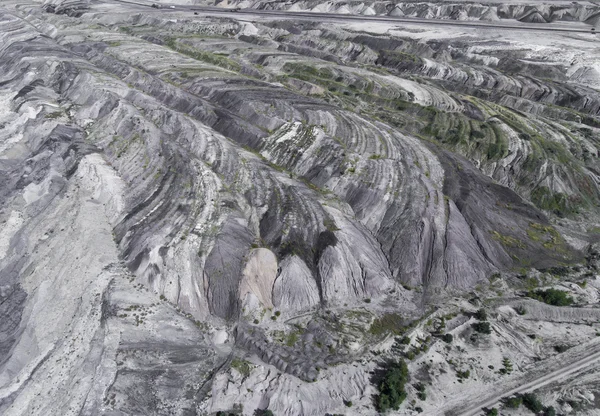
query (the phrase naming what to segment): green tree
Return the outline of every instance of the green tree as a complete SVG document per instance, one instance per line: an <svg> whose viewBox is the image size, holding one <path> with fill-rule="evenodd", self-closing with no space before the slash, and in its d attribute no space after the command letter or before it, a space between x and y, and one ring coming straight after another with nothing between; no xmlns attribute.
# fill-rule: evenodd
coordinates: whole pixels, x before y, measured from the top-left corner
<svg viewBox="0 0 600 416"><path fill-rule="evenodd" d="M401 361L391 363L385 371L383 379L379 385L379 394L376 398L376 406L378 411L385 412L390 409L394 410L398 410L400 405L406 398L407 394L405 390L405 385L409 379L408 368L406 364L402 359Z"/></svg>

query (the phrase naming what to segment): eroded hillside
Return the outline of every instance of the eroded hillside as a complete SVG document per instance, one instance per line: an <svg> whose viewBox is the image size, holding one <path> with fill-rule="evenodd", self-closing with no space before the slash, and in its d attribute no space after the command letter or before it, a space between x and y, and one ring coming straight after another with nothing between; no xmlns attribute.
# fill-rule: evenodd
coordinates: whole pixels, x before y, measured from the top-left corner
<svg viewBox="0 0 600 416"><path fill-rule="evenodd" d="M373 414L380 362L405 357L415 383L400 413L459 414L469 406L541 378L556 367L556 346L565 345L560 366L591 360L596 352L598 281L596 274L599 207L598 154L600 96L596 40L592 33L524 33L496 29L430 28L409 24L294 21L272 17L194 14L192 9L160 9L116 2L4 2L0 7L0 413L9 415L126 414L194 415L221 411L248 414L266 408L278 415ZM557 395L549 388L547 405L596 408L594 366L588 380ZM541 288L558 288L571 294L577 307L546 306ZM430 399L412 400L426 384ZM510 371L498 372L499 362L511 361ZM493 331L489 335L478 322L490 320ZM483 321L473 314L482 308L491 316ZM573 348L572 327L583 347Z"/></svg>

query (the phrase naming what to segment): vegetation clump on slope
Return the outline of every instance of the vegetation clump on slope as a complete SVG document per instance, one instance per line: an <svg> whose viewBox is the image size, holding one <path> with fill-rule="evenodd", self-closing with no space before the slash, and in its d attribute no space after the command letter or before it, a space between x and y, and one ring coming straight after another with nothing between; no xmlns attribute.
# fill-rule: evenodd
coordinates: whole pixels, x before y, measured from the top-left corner
<svg viewBox="0 0 600 416"><path fill-rule="evenodd" d="M550 288L550 289L543 290L529 291L528 296L532 298L550 305L557 306L568 306L574 303L573 297L568 296L567 292L557 289Z"/></svg>
<svg viewBox="0 0 600 416"><path fill-rule="evenodd" d="M376 407L378 411L383 412L390 410L398 410L400 406L407 397L405 386L409 379L408 368L404 360L398 360L400 361L390 363L386 369L384 374L383 379L379 385L379 394L376 398Z"/></svg>
<svg viewBox="0 0 600 416"><path fill-rule="evenodd" d="M401 335L404 331L403 321L401 315L394 313L388 313L374 320L369 330L370 333L377 336L385 334L390 333L397 335Z"/></svg>

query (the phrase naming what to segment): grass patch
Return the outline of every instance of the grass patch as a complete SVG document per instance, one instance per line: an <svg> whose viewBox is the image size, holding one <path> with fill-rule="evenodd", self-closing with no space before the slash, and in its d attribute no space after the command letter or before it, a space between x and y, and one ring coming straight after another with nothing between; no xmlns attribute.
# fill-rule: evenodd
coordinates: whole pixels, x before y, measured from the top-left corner
<svg viewBox="0 0 600 416"><path fill-rule="evenodd" d="M333 232L338 231L340 230L335 222L336 221L330 218L324 218L323 220L323 224L326 228L328 231Z"/></svg>
<svg viewBox="0 0 600 416"><path fill-rule="evenodd" d="M369 329L370 333L376 336L380 336L386 334L390 334L399 335L403 334L405 329L401 315L394 313L388 313L374 320Z"/></svg>
<svg viewBox="0 0 600 416"><path fill-rule="evenodd" d="M48 119L56 119L64 115L64 112L62 111L55 111L57 112L52 112L45 115L45 118Z"/></svg>
<svg viewBox="0 0 600 416"><path fill-rule="evenodd" d="M234 358L231 362L230 367L234 369L239 372L242 376L247 377L250 375L251 369L251 364L247 361L242 359L236 358Z"/></svg>
<svg viewBox="0 0 600 416"><path fill-rule="evenodd" d="M551 212L560 217L570 216L571 215L578 212L575 201L571 201L567 195L563 193L553 193L547 186L539 186L531 192L531 201L540 209Z"/></svg>
<svg viewBox="0 0 600 416"><path fill-rule="evenodd" d="M498 241L504 246L508 248L517 248L524 249L525 245L522 241L514 237L502 234L496 231L491 230L492 238L497 241Z"/></svg>
<svg viewBox="0 0 600 416"><path fill-rule="evenodd" d="M528 237L533 241L538 242L542 242L543 247L550 250L560 251L564 251L564 241L562 237L554 227L548 225L548 226L536 223L530 223L527 232Z"/></svg>
<svg viewBox="0 0 600 416"><path fill-rule="evenodd" d="M171 49L183 54L196 60L204 62L226 69L238 72L241 70L240 64L228 58L211 52L199 50L179 43L176 38L169 37L165 39L165 45Z"/></svg>
<svg viewBox="0 0 600 416"><path fill-rule="evenodd" d="M304 331L300 329L297 329L292 331L287 335L285 339L285 343L288 347L292 347L295 346L298 341L300 337L304 332Z"/></svg>

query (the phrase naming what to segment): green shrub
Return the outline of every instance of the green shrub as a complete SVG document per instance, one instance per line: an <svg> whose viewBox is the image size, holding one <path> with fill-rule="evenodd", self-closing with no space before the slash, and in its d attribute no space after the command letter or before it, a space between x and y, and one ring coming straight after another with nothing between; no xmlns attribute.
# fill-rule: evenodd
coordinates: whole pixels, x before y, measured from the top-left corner
<svg viewBox="0 0 600 416"><path fill-rule="evenodd" d="M473 324L472 323L472 327L476 330L474 331L484 334L491 334L491 328L489 322L478 322Z"/></svg>
<svg viewBox="0 0 600 416"><path fill-rule="evenodd" d="M413 386L417 389L417 396L421 401L425 401L427 397L426 392L426 388L425 384L421 383L417 383L417 384Z"/></svg>
<svg viewBox="0 0 600 416"><path fill-rule="evenodd" d="M562 353L568 350L571 347L564 345L557 345L553 347L556 352L561 353Z"/></svg>
<svg viewBox="0 0 600 416"><path fill-rule="evenodd" d="M480 309L474 314L475 318L481 321L487 321L487 314L485 310L484 309Z"/></svg>
<svg viewBox="0 0 600 416"><path fill-rule="evenodd" d="M490 408L492 409L488 409L486 413L487 416L498 416L498 410L495 408Z"/></svg>
<svg viewBox="0 0 600 416"><path fill-rule="evenodd" d="M249 362L245 360L237 358L234 358L231 362L230 366L236 370L242 375L245 377L249 376L251 371L251 367Z"/></svg>
<svg viewBox="0 0 600 416"><path fill-rule="evenodd" d="M470 370L460 371L460 370L456 372L457 377L462 381L462 379L468 379L470 376Z"/></svg>
<svg viewBox="0 0 600 416"><path fill-rule="evenodd" d="M529 291L528 296L532 298L550 305L557 306L566 306L570 305L574 302L573 298L569 297L567 292L560 290L551 288L544 290Z"/></svg>
<svg viewBox="0 0 600 416"><path fill-rule="evenodd" d="M522 403L522 398L518 396L513 396L504 400L504 406L508 408L515 409L519 407Z"/></svg>
<svg viewBox="0 0 600 416"><path fill-rule="evenodd" d="M522 402L525 407L536 414L541 412L544 408L544 407L535 394L531 393L527 393L522 395Z"/></svg>
<svg viewBox="0 0 600 416"><path fill-rule="evenodd" d="M381 335L391 333L398 335L402 334L404 331L402 316L398 314L394 313L388 313L374 320L370 327L369 332L374 335Z"/></svg>
<svg viewBox="0 0 600 416"><path fill-rule="evenodd" d="M405 390L405 385L409 379L408 368L406 364L402 359L401 361L391 363L385 370L383 379L379 385L379 394L376 398L376 406L378 411L385 412L390 409L394 410L398 410L400 405L406 398L407 394Z"/></svg>
<svg viewBox="0 0 600 416"><path fill-rule="evenodd" d="M274 416L273 412L271 410L265 409L256 409L253 416Z"/></svg>
<svg viewBox="0 0 600 416"><path fill-rule="evenodd" d="M352 407L353 404L352 401L350 401L344 400L343 402L346 407Z"/></svg>
<svg viewBox="0 0 600 416"><path fill-rule="evenodd" d="M510 374L513 370L512 362L511 362L509 358L505 357L503 360L503 368L502 368L499 370L500 374Z"/></svg>
<svg viewBox="0 0 600 416"><path fill-rule="evenodd" d="M453 335L448 333L444 335L443 334L442 340L447 343L452 343L453 341Z"/></svg>
<svg viewBox="0 0 600 416"><path fill-rule="evenodd" d="M519 306L515 307L515 311L516 311L518 315L525 315L527 312L525 307L521 305L522 306Z"/></svg>

